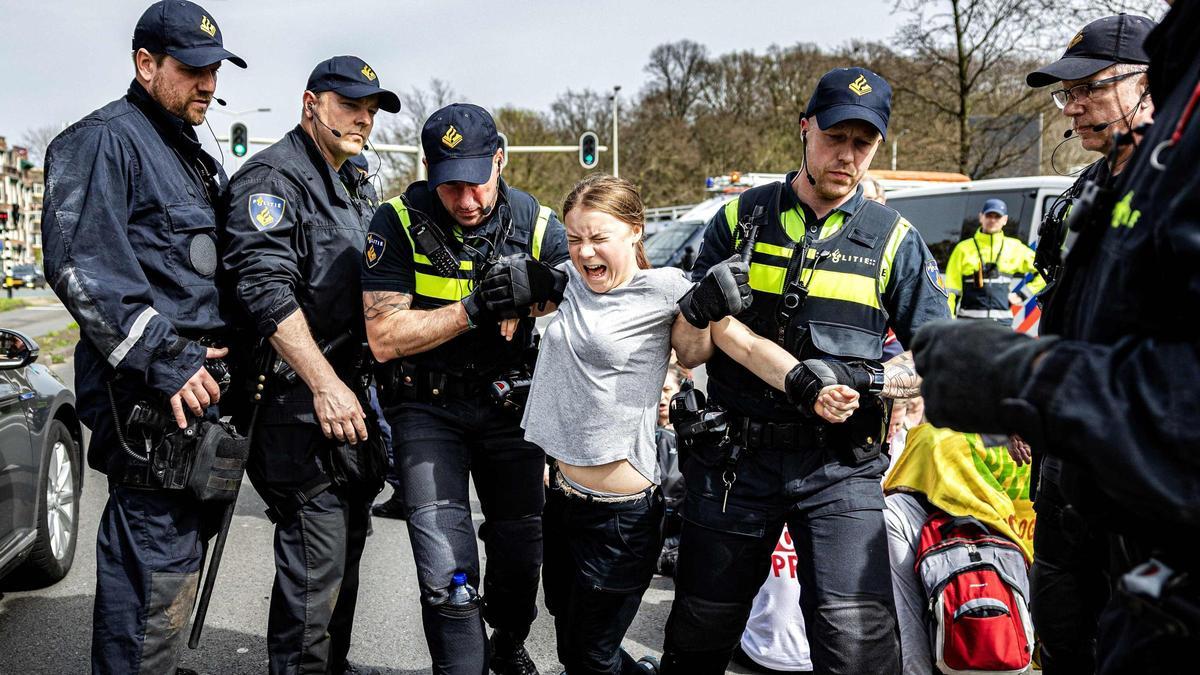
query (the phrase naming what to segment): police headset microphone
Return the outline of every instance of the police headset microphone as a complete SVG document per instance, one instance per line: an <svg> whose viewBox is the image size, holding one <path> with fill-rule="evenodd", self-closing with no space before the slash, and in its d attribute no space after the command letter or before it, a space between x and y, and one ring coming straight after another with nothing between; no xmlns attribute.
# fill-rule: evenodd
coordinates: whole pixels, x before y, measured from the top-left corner
<svg viewBox="0 0 1200 675"><path fill-rule="evenodd" d="M344 134L340 131L326 124L318 115L313 105L310 102L306 107L307 109L313 116L316 121L323 126L328 129L335 138L341 138ZM364 149L373 151L365 137L364 139Z"/></svg>
<svg viewBox="0 0 1200 675"><path fill-rule="evenodd" d="M815 179L812 175L807 164L807 131L802 131L802 142L803 146L802 153L803 153L802 162L806 177L811 187L816 185Z"/></svg>
<svg viewBox="0 0 1200 675"><path fill-rule="evenodd" d="M1113 124L1125 120L1128 127L1128 118L1135 114L1138 109L1144 107L1145 100L1151 93L1147 90L1143 91L1138 100L1130 110L1125 112L1117 118L1101 123L1094 125L1090 128L1093 133L1098 133L1103 131ZM1063 133L1063 138L1068 139L1075 134L1074 128L1069 128Z"/></svg>

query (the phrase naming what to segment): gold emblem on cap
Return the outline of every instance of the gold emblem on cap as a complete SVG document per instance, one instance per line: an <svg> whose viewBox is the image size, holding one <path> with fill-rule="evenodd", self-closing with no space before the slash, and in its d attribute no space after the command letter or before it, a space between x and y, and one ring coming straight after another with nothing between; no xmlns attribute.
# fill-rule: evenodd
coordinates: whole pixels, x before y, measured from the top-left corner
<svg viewBox="0 0 1200 675"><path fill-rule="evenodd" d="M215 37L217 30L216 24L215 26L206 15L202 15L202 19L200 25L200 30L211 37Z"/></svg>
<svg viewBox="0 0 1200 675"><path fill-rule="evenodd" d="M377 77L369 65L364 64L364 65L360 72L370 81L374 81Z"/></svg>
<svg viewBox="0 0 1200 675"><path fill-rule="evenodd" d="M449 148L454 149L463 139L462 134L457 131L452 124L447 130L441 139L442 143Z"/></svg>
<svg viewBox="0 0 1200 675"><path fill-rule="evenodd" d="M1082 30L1072 38L1068 44L1067 49L1069 49L1073 47L1081 41L1082 41L1083 37Z"/></svg>
<svg viewBox="0 0 1200 675"><path fill-rule="evenodd" d="M860 74L858 78L847 87L858 96L862 96L871 92L872 88L867 82L865 76Z"/></svg>

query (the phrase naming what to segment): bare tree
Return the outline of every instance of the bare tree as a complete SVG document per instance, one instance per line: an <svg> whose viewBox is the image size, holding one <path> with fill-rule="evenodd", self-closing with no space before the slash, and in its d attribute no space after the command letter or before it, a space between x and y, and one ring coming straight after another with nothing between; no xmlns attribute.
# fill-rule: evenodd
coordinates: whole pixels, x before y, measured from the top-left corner
<svg viewBox="0 0 1200 675"><path fill-rule="evenodd" d="M590 89L580 91L568 90L557 98L551 105L551 120L553 127L559 134L559 141L569 143L574 142L582 131L593 130L606 140L611 135L612 111L610 94L602 94Z"/></svg>
<svg viewBox="0 0 1200 675"><path fill-rule="evenodd" d="M419 145L421 128L430 115L437 110L455 101L459 97L449 84L439 79L430 79L428 89L410 88L402 99L402 111L397 115L393 116L376 130L375 139L382 144ZM396 153L382 153L382 177L385 185L383 197L400 192L417 177L416 155Z"/></svg>
<svg viewBox="0 0 1200 675"><path fill-rule="evenodd" d="M686 119L696 101L700 98L707 62L707 48L689 39L660 45L650 53L650 61L644 69L651 77L647 91L664 104L668 116L675 119Z"/></svg>
<svg viewBox="0 0 1200 675"><path fill-rule="evenodd" d="M45 151L50 143L61 131L62 127L55 125L43 125L25 130L22 138L22 145L27 148L29 161L40 167L44 163Z"/></svg>

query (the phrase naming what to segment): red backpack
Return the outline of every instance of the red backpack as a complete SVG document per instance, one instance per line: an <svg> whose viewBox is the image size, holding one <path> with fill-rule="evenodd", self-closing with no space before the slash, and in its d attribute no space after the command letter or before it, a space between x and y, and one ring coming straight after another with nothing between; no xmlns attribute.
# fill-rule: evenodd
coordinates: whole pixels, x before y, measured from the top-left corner
<svg viewBox="0 0 1200 675"><path fill-rule="evenodd" d="M1033 630L1027 606L1029 592L1027 566L1021 549L1009 539L993 533L974 517L954 517L936 510L922 526L915 567L929 598L932 654L938 669L947 675L994 673L1020 674L1030 666L1034 643Z"/></svg>

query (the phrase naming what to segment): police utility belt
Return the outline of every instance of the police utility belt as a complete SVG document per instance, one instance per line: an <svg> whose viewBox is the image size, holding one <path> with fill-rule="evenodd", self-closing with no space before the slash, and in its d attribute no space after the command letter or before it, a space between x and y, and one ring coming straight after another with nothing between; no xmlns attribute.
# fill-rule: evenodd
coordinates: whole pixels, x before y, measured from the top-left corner
<svg viewBox="0 0 1200 675"><path fill-rule="evenodd" d="M494 377L460 375L431 369L413 361L402 360L381 365L377 374L381 402L386 410L405 403L443 404L448 400L472 399L486 396L499 406L516 411L522 410L527 400L532 378L530 369L522 368L513 369Z"/></svg>
<svg viewBox="0 0 1200 675"><path fill-rule="evenodd" d="M685 448L691 448L699 444L709 444L721 446L736 446L749 450L764 448L786 451L798 451L824 447L827 441L824 427L816 423L781 423L758 420L726 411L716 404L707 402L702 392L689 386L672 398L670 405L670 418L680 445Z"/></svg>
<svg viewBox="0 0 1200 675"><path fill-rule="evenodd" d="M146 400L137 400L123 418L109 382L108 387L112 415L120 447L132 459L117 480L120 485L138 488L184 490L199 501L225 503L235 500L239 490L249 452L249 440L239 434L232 425L217 420L189 418L188 427L179 429L165 400L156 404ZM228 369L220 359L209 359L204 366L221 387L222 395L228 390L230 377Z"/></svg>

